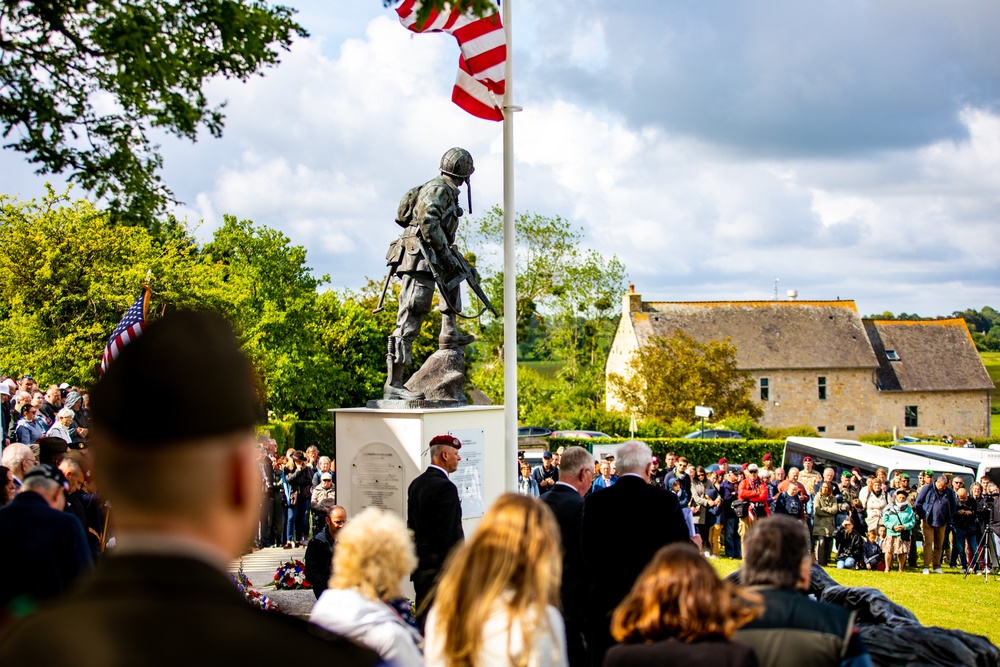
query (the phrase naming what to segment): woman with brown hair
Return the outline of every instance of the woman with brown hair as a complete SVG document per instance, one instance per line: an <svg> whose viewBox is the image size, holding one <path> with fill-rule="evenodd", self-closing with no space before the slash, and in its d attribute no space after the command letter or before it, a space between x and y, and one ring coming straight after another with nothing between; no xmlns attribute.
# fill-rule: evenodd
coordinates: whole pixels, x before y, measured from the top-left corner
<svg viewBox="0 0 1000 667"><path fill-rule="evenodd" d="M763 613L763 601L759 595L719 579L714 569L691 544L676 543L660 549L638 579L629 594L616 609L612 617L611 633L620 644L612 648L605 658L604 667L618 667L637 665L692 664L701 667L756 667L758 662L752 648L729 639L736 630Z"/></svg>
<svg viewBox="0 0 1000 667"><path fill-rule="evenodd" d="M531 497L508 493L499 497L484 515L471 539L454 552L437 588L426 626L425 659L427 665L445 667L542 667L567 665L564 623L557 608L562 565L560 530L550 509L540 501Z"/></svg>

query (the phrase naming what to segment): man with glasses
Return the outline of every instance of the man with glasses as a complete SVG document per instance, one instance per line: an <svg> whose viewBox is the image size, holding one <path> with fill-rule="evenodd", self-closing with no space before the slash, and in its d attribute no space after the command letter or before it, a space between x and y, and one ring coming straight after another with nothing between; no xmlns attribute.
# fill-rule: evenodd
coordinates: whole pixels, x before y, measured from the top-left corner
<svg viewBox="0 0 1000 667"><path fill-rule="evenodd" d="M23 444L30 445L36 443L40 438L44 436L45 428L40 421L38 417L38 410L30 403L25 403L20 410L21 418L17 423L15 431L17 441Z"/></svg>

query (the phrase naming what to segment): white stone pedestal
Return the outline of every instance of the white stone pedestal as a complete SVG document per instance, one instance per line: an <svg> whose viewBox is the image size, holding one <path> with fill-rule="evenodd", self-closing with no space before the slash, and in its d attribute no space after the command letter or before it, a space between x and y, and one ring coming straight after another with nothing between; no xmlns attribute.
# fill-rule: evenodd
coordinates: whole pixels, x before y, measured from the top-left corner
<svg viewBox="0 0 1000 667"><path fill-rule="evenodd" d="M486 508L505 491L506 466L504 439L504 406L464 406L439 409L378 409L358 408L334 410L336 417L336 455L337 501L347 510L349 518L372 504L393 511L406 518L406 493L409 483L429 465L429 441L436 435L451 434L463 441L459 470L452 475L463 500L463 528L467 537L472 534Z"/></svg>

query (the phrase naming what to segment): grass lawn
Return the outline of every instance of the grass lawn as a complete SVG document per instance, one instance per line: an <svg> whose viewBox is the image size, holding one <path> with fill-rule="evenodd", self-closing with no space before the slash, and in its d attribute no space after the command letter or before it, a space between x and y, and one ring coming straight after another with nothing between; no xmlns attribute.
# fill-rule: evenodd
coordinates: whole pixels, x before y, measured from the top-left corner
<svg viewBox="0 0 1000 667"><path fill-rule="evenodd" d="M943 575L922 575L920 570L908 570L901 574L897 571L890 574L879 572L838 570L834 567L824 568L836 582L848 586L861 586L878 588L890 599L912 611L924 625L958 629L986 637L994 644L1000 646L1000 624L996 623L1000 615L1000 583L994 575L989 582L985 582L983 576L964 578L959 571L945 567ZM739 569L740 560L720 558L712 561L721 577Z"/></svg>
<svg viewBox="0 0 1000 667"><path fill-rule="evenodd" d="M991 428L990 432L992 437L996 439L1000 440L1000 414L991 414Z"/></svg>

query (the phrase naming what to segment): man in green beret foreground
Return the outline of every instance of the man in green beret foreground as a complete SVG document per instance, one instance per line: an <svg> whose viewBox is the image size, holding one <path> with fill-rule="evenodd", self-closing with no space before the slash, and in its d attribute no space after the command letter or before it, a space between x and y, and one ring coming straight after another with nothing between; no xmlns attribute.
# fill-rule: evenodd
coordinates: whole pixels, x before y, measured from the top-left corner
<svg viewBox="0 0 1000 667"><path fill-rule="evenodd" d="M68 595L0 632L0 665L93 665L272 664L295 662L363 667L379 663L376 653L284 614L260 611L245 601L227 576L227 565L249 542L258 522L261 491L254 428L260 413L252 371L226 321L211 313L177 312L158 320L122 351L92 392L90 445L95 456L95 473L115 512L117 548L103 560L93 575ZM195 379L213 385L213 410L204 410L192 403L191 384Z"/></svg>

